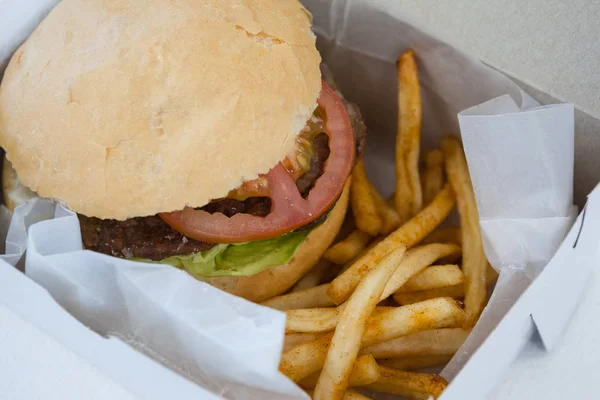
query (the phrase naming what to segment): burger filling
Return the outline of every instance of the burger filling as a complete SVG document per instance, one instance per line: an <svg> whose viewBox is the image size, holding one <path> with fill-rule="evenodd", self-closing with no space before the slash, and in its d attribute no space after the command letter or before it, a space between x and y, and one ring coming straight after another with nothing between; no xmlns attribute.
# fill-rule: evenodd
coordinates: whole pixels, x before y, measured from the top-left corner
<svg viewBox="0 0 600 400"><path fill-rule="evenodd" d="M123 258L135 258L156 261L162 261L174 256L186 256L212 249L218 244L193 239L186 236L173 229L158 216L132 218L124 221L104 220L79 215L84 247L90 250ZM231 198L216 200L201 208L210 213L221 213L229 217L240 213L244 213L259 217L264 217L269 214L271 207L271 200L267 197L250 197L244 200L239 200ZM322 174L324 165L329 155L328 139L325 134L319 133L312 141L312 156L309 163L309 170L300 176L296 183L299 192L305 197L313 187L316 181ZM288 234L297 238L306 238L306 233L326 219L326 214L322 214L318 219L298 229L296 235ZM280 240L267 242L276 245L282 244ZM249 242L239 247L248 247ZM250 242L255 247L258 242Z"/></svg>

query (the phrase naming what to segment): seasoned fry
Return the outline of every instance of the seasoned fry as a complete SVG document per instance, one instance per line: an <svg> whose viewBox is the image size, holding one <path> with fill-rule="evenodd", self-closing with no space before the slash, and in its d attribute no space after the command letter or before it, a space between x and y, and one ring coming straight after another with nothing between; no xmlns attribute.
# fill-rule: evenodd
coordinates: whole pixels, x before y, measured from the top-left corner
<svg viewBox="0 0 600 400"><path fill-rule="evenodd" d="M334 305L334 304L327 294L327 290L329 283L312 288L275 297L260 303L262 305L283 311L293 309L309 308L328 307Z"/></svg>
<svg viewBox="0 0 600 400"><path fill-rule="evenodd" d="M369 346L394 339L398 337L408 335L420 331L461 326L464 321L464 312L458 303L454 300L450 298L438 298L406 306L398 307L391 311L372 316L363 337L363 346Z"/></svg>
<svg viewBox="0 0 600 400"><path fill-rule="evenodd" d="M370 189L370 184L364 166L362 158L356 165L352 174L352 182L350 190L350 198L352 210L357 227L362 231L367 233L372 236L376 236L381 230L382 226L382 222L376 207L374 199Z"/></svg>
<svg viewBox="0 0 600 400"><path fill-rule="evenodd" d="M464 276L458 265L436 265L427 268L417 275L413 276L411 279L398 289L398 293L421 291L462 284L464 281Z"/></svg>
<svg viewBox="0 0 600 400"><path fill-rule="evenodd" d="M409 371L440 366L448 363L451 359L453 355L435 355L431 356L409 357L385 359L379 360L379 364L386 367L400 370Z"/></svg>
<svg viewBox="0 0 600 400"><path fill-rule="evenodd" d="M462 284L428 290L408 293L395 293L393 296L394 300L399 304L404 305L411 304L438 297L451 297L455 299L459 299L464 298L464 283ZM488 265L486 276L486 286L493 282L497 279L498 275L496 271L492 267Z"/></svg>
<svg viewBox="0 0 600 400"><path fill-rule="evenodd" d="M374 383L365 386L374 391L386 393L410 398L427 400L431 396L437 399L441 394L448 384L447 381L438 375L425 373L411 372L397 370L385 367L380 367L380 378Z"/></svg>
<svg viewBox="0 0 600 400"><path fill-rule="evenodd" d="M315 339L321 335L313 333L289 333L285 335L284 340L283 352L291 349L292 348Z"/></svg>
<svg viewBox="0 0 600 400"><path fill-rule="evenodd" d="M388 283L380 300L383 300L390 296L415 276L438 259L449 255L460 254L460 247L450 244L431 244L411 249L406 255L401 263L396 270Z"/></svg>
<svg viewBox="0 0 600 400"><path fill-rule="evenodd" d="M369 400L371 399L351 389L347 389L345 393L343 399L344 400ZM313 390L306 390L306 393L312 398L313 398L314 392Z"/></svg>
<svg viewBox="0 0 600 400"><path fill-rule="evenodd" d="M333 334L334 333L325 333L310 341L283 352L279 367L280 371L294 381L298 382L315 372L322 369Z"/></svg>
<svg viewBox="0 0 600 400"><path fill-rule="evenodd" d="M424 157L425 163L425 169L423 175L423 203L428 204L442 188L444 184L444 159L442 151L438 150L431 150L426 153Z"/></svg>
<svg viewBox="0 0 600 400"><path fill-rule="evenodd" d="M322 333L334 330L339 320L339 313L345 308L345 304L335 308L321 308L309 309L289 310L286 312L287 316L286 327L286 332ZM373 313L375 315L396 309L398 307L376 307Z"/></svg>
<svg viewBox="0 0 600 400"><path fill-rule="evenodd" d="M455 138L446 138L441 142L445 158L446 172L450 183L456 195L461 224L463 248L463 270L465 277L465 310L467 317L465 322L467 327L475 324L483 308L486 298L486 271L487 261L483 248L479 224L479 216L465 156L460 144Z"/></svg>
<svg viewBox="0 0 600 400"><path fill-rule="evenodd" d="M390 330L386 327L377 334L373 333L369 340L379 344L368 345L363 342L360 354L371 354L376 358L393 358L438 355L453 355L469 334L468 330L458 329L435 329L414 333L391 340L385 340L402 332L403 327L392 326ZM300 344L283 352L280 364L280 371L296 382L300 381L323 367L333 333L321 334L311 340ZM400 322L400 318L390 319L389 325L394 325L394 320ZM414 329L404 327L406 333L415 332Z"/></svg>
<svg viewBox="0 0 600 400"><path fill-rule="evenodd" d="M352 387L359 386L363 386L376 381L379 377L379 367L372 355L364 355L359 357L358 357L351 373L348 386ZM299 386L310 389L315 388L320 375L320 371L313 374L299 382Z"/></svg>
<svg viewBox="0 0 600 400"><path fill-rule="evenodd" d="M400 245L411 247L420 241L435 229L449 214L455 203L454 194L450 186L446 185L443 189L429 205L413 218L388 236L361 257L346 270L330 283L327 294L336 304L341 304L349 297L364 276L388 254Z"/></svg>
<svg viewBox="0 0 600 400"><path fill-rule="evenodd" d="M361 346L361 341L367 320L374 310L387 282L404 255L406 247L400 246L379 263L361 282L349 299L344 309L341 313L331 344L328 350L326 359L314 393L314 398L318 400L341 400L348 385L348 381ZM390 314L386 313L378 316Z"/></svg>
<svg viewBox="0 0 600 400"><path fill-rule="evenodd" d="M450 297L454 299L460 299L464 298L464 284L450 286L421 291L404 293L396 293L392 296L396 302L401 305L408 305L439 297Z"/></svg>
<svg viewBox="0 0 600 400"><path fill-rule="evenodd" d="M462 240L461 231L459 227L445 227L437 229L424 239L421 244L442 243L452 243L458 245L462 245Z"/></svg>
<svg viewBox="0 0 600 400"><path fill-rule="evenodd" d="M346 263L358 255L366 246L371 239L370 235L356 228L348 237L329 248L324 254L323 257L331 262L338 264L344 264Z"/></svg>
<svg viewBox="0 0 600 400"><path fill-rule="evenodd" d="M396 208L402 220L406 221L419 212L422 207L422 197L419 173L419 159L422 113L421 97L416 62L413 51L409 50L400 56L398 67L398 132L396 144L396 174L397 178L396 199Z"/></svg>
<svg viewBox="0 0 600 400"><path fill-rule="evenodd" d="M450 328L448 329L438 329L419 332L389 341L366 347L361 350L361 354L372 354L376 359L385 358L419 357L424 356L449 356L454 355L469 335L470 331L459 328Z"/></svg>
<svg viewBox="0 0 600 400"><path fill-rule="evenodd" d="M371 191L378 211L382 221L382 228L380 233L386 235L398 228L401 224L402 220L400 216L394 207L390 206L387 201L383 198L377 189L371 183Z"/></svg>
<svg viewBox="0 0 600 400"><path fill-rule="evenodd" d="M290 292L296 292L301 291L312 288L319 285L322 279L328 270L331 266L331 262L324 259L320 259L314 267L299 280L293 287Z"/></svg>
<svg viewBox="0 0 600 400"><path fill-rule="evenodd" d="M287 316L286 323L286 332L295 332L318 333L327 332L334 329L338 321L340 309L339 308L325 308L303 309L290 310L286 311Z"/></svg>
<svg viewBox="0 0 600 400"><path fill-rule="evenodd" d="M370 400L370 398L350 389L347 389L345 393L343 399L344 400Z"/></svg>

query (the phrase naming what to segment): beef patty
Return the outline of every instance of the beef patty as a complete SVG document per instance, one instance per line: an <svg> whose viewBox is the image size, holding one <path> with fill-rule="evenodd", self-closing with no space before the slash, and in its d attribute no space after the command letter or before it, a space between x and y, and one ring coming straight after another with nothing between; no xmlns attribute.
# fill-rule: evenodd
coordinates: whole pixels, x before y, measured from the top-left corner
<svg viewBox="0 0 600 400"><path fill-rule="evenodd" d="M174 230L158 216L132 218L124 221L104 220L79 215L83 243L85 248L102 253L124 258L136 257L158 261L176 255L187 255L212 248L215 244L195 240L187 237ZM244 201L229 199L223 199L209 203L200 209L211 213L220 212L230 217L238 213L246 213L262 217L268 215L271 207L271 202L269 198L250 198ZM306 197L323 171L324 165L329 155L328 136L321 132L313 141L314 151L309 170L298 179L296 184L301 194ZM301 230L309 229L323 221L328 213L324 213L320 218L301 228Z"/></svg>
<svg viewBox="0 0 600 400"><path fill-rule="evenodd" d="M173 229L158 216L132 218L125 221L105 220L79 215L83 244L86 249L123 258L135 257L159 261L171 256L192 254L212 248L216 244L199 241L186 237ZM269 198L251 198L244 201L240 201L232 199L220 199L201 208L210 213L220 212L230 217L238 213L247 213L257 216L265 216L269 213L271 205ZM296 184L301 194L306 197L314 185L317 179L322 175L325 162L329 156L328 137L322 132L313 139L314 151L309 170L298 179ZM338 90L338 94L346 107L352 123L355 139L357 160L363 152L366 134L366 128L361 113L356 105L346 100ZM327 217L327 212L320 217L299 230L304 230L312 228L323 221ZM332 87L337 88L330 75L324 71L324 77Z"/></svg>

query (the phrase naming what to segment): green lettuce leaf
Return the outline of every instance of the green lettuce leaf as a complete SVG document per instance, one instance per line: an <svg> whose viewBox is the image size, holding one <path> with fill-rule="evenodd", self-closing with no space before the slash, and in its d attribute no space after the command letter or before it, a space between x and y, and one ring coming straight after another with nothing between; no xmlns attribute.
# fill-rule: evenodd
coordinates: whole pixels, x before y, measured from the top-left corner
<svg viewBox="0 0 600 400"><path fill-rule="evenodd" d="M250 276L258 273L270 267L286 264L292 257L309 234L310 230L289 233L278 237L262 241L257 241L240 244L220 244L209 250L194 254L183 256L174 256L158 262L159 263L171 265L185 270L192 274L205 277L242 276ZM149 260L135 259L135 261L154 262Z"/></svg>

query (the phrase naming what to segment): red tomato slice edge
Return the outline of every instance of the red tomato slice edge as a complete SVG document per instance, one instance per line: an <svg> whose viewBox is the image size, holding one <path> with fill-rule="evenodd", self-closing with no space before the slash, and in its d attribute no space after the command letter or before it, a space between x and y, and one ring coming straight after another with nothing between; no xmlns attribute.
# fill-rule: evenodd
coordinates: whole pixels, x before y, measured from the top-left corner
<svg viewBox="0 0 600 400"><path fill-rule="evenodd" d="M265 217L259 217L248 214L237 214L229 218L221 213L211 214L205 211L189 208L179 211L159 214L161 218L175 230L193 239L214 243L240 243L273 238L293 231L315 220L332 207L339 197L350 174L354 161L354 136L349 116L341 100L327 83L323 81L321 94L318 100L318 105L324 115L325 123L325 132L329 137L330 155L325 164L323 174L318 179L306 199L302 198L294 181L282 164L280 163L264 175L269 183L268 195L272 202L271 212Z"/></svg>

